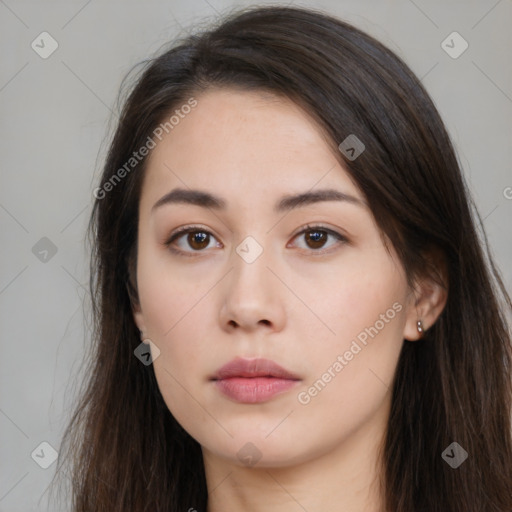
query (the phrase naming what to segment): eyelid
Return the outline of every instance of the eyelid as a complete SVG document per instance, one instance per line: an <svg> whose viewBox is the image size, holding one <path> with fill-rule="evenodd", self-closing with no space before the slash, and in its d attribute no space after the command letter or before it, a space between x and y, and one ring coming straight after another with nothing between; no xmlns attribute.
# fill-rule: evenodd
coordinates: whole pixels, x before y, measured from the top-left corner
<svg viewBox="0 0 512 512"><path fill-rule="evenodd" d="M164 244L167 244L171 242L178 236L185 233L195 231L202 231L211 235L213 235L209 229L199 225L186 225L178 228L173 231L169 236Z"/></svg>
<svg viewBox="0 0 512 512"><path fill-rule="evenodd" d="M293 238L302 233L306 231L314 231L312 230L324 231L336 237L342 238L348 240L346 236L340 233L333 228L331 228L321 223L313 223L311 224L309 223L297 229L296 233L291 237Z"/></svg>

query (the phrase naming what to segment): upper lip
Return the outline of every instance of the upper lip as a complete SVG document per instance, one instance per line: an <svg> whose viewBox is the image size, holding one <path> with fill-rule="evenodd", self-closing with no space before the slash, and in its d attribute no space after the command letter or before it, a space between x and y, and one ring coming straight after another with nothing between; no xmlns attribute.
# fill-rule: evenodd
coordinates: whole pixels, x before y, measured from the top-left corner
<svg viewBox="0 0 512 512"><path fill-rule="evenodd" d="M270 377L294 380L301 380L298 376L290 372L273 361L261 358L253 359L247 359L238 357L229 362L216 371L211 380L220 380L228 378L237 377L253 378L256 377Z"/></svg>

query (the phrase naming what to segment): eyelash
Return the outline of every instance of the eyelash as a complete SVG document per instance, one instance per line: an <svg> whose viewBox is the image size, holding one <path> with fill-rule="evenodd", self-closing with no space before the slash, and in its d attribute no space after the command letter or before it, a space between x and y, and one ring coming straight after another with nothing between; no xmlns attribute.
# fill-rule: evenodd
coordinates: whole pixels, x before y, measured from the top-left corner
<svg viewBox="0 0 512 512"><path fill-rule="evenodd" d="M188 257L192 257L199 256L201 252L206 250L199 250L185 251L172 247L172 243L185 234L197 232L205 233L215 238L211 232L199 226L192 226L184 226L173 232L164 244L171 252ZM350 242L345 236L331 229L321 225L310 225L308 224L292 237L294 239L310 231L320 231L332 236L339 242L334 245L336 246L343 244ZM333 247L324 250L320 249L310 249L311 252L317 256L325 254L332 251Z"/></svg>

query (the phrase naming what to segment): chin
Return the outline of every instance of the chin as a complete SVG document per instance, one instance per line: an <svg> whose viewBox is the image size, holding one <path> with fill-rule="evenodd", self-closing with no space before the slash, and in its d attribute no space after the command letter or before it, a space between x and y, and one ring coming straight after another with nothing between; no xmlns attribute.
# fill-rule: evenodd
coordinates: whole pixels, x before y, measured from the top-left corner
<svg viewBox="0 0 512 512"><path fill-rule="evenodd" d="M213 442L201 443L203 448L212 453L217 457L223 458L230 463L240 467L255 468L283 468L303 463L310 459L313 454L309 453L305 448L303 442L299 441L292 441L298 437L288 437L288 439L277 436L272 440L263 436L258 436L248 433L243 436L237 436L233 439L226 440L226 443L220 444L217 440Z"/></svg>

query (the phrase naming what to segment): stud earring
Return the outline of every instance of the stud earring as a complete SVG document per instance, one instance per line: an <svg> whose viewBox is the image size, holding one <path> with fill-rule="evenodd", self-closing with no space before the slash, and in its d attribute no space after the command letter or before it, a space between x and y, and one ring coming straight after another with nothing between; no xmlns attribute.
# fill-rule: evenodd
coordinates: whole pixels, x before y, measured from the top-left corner
<svg viewBox="0 0 512 512"><path fill-rule="evenodd" d="M422 321L420 320L418 320L417 323L417 329L420 334L423 333L424 330Z"/></svg>

